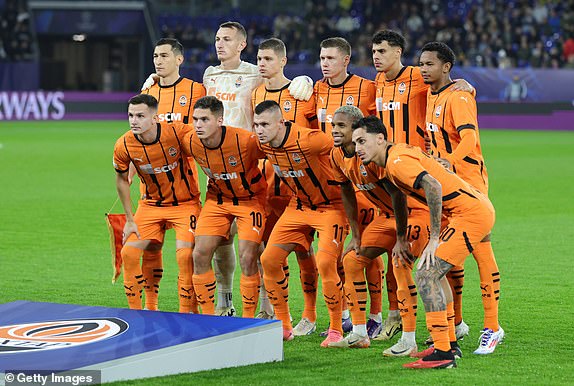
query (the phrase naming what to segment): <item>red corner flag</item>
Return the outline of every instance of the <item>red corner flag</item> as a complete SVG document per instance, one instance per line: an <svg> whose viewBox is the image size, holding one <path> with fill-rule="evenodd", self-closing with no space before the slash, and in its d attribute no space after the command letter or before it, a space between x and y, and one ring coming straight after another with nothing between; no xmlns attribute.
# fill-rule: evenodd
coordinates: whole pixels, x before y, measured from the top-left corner
<svg viewBox="0 0 574 386"><path fill-rule="evenodd" d="M121 248L122 250L123 229L126 222L126 218L125 214L114 214L106 213L106 221L110 235L110 243L112 259L112 264L114 271L112 279L112 283L115 283L121 273L122 265Z"/></svg>

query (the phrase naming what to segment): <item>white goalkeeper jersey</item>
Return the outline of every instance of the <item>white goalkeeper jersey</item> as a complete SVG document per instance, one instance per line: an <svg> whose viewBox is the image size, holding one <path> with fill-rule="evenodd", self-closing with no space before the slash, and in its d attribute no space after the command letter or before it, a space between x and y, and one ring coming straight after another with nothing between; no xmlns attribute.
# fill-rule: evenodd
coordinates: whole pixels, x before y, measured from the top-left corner
<svg viewBox="0 0 574 386"><path fill-rule="evenodd" d="M216 97L223 102L224 108L224 125L241 128L251 131L253 131L253 111L251 97L252 91L260 85L263 81L256 65L241 61L239 67L233 70L225 70L221 68L221 65L208 67L204 72L203 83L208 95Z"/></svg>

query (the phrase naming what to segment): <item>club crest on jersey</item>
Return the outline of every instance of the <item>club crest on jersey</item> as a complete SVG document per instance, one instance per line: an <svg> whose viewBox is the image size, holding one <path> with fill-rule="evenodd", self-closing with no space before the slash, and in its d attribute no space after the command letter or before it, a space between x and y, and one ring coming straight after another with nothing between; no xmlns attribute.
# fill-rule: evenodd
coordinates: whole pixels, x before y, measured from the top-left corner
<svg viewBox="0 0 574 386"><path fill-rule="evenodd" d="M173 147L170 147L168 150L168 154L172 157L176 157L178 153L177 149Z"/></svg>
<svg viewBox="0 0 574 386"><path fill-rule="evenodd" d="M233 167L235 167L237 164L237 160L234 156L230 156L228 159L229 164Z"/></svg>
<svg viewBox="0 0 574 386"><path fill-rule="evenodd" d="M283 105L283 108L285 112L289 112L291 110L292 106L290 101L285 101Z"/></svg>
<svg viewBox="0 0 574 386"><path fill-rule="evenodd" d="M366 177L367 176L367 172L366 169L363 164L361 164L359 169L360 169L361 176L362 175Z"/></svg>
<svg viewBox="0 0 574 386"><path fill-rule="evenodd" d="M182 107L186 105L187 101L187 97L185 95L181 95L179 99L179 103Z"/></svg>
<svg viewBox="0 0 574 386"><path fill-rule="evenodd" d="M398 87L399 94L403 95L402 94L406 91L406 84L403 82L401 82Z"/></svg>
<svg viewBox="0 0 574 386"><path fill-rule="evenodd" d="M351 95L347 97L346 101L346 105L354 105L354 97Z"/></svg>
<svg viewBox="0 0 574 386"><path fill-rule="evenodd" d="M241 86L242 84L242 80L243 82L242 76L240 76L236 79L235 84L235 85L237 88Z"/></svg>
<svg viewBox="0 0 574 386"><path fill-rule="evenodd" d="M301 162L301 158L299 154L297 153L292 153L292 158L294 162L299 163Z"/></svg>
<svg viewBox="0 0 574 386"><path fill-rule="evenodd" d="M435 117L437 118L439 117L441 113L442 107L440 104L435 110Z"/></svg>
<svg viewBox="0 0 574 386"><path fill-rule="evenodd" d="M94 318L90 319L77 319L53 321L45 321L4 326L0 326L0 355L18 352L28 352L66 348L100 341L118 336L127 330L129 326L124 320L117 318Z"/></svg>

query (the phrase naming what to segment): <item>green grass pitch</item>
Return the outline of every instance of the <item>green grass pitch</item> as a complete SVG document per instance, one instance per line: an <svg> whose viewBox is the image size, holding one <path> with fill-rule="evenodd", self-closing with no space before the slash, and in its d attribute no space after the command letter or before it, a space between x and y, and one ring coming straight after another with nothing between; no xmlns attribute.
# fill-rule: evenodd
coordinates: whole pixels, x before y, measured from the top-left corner
<svg viewBox="0 0 574 386"><path fill-rule="evenodd" d="M449 384L472 385L495 384L572 384L574 375L573 324L574 320L572 247L574 243L574 132L531 132L498 130L481 132L482 144L490 177L490 196L497 210L497 220L493 235L493 242L502 278L500 321L506 332L506 340L491 356L473 356L482 322L482 310L476 265L472 259L467 261L464 300L464 319L471 327L471 334L462 343L464 357L458 361L458 369L447 371L420 371L403 369L401 365L410 360L383 358L381 354L388 344L375 341L370 349L345 351L319 348L321 338L316 334L286 343L284 362L121 383L142 385L207 384ZM112 153L115 140L128 129L128 123L123 122L3 122L0 126L0 220L0 303L25 300L119 307L127 307L121 284L112 285L109 241L104 216L116 198ZM166 311L177 311L176 274L173 234L169 232L164 253L165 270L159 306ZM303 308L296 263L291 263L292 312L296 323ZM421 348L426 337L422 308L419 304L418 340ZM327 327L326 309L319 297L319 331Z"/></svg>

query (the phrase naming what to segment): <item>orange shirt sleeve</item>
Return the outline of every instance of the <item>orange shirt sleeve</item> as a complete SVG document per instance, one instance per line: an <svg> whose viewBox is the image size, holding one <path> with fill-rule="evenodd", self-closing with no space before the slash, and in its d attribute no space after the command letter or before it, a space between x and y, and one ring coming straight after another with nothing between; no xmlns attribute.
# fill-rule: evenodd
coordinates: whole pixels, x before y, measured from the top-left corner
<svg viewBox="0 0 574 386"><path fill-rule="evenodd" d="M125 136L121 136L117 141L114 147L113 160L113 165L115 170L119 173L124 173L129 170L129 166L131 161L127 152L124 144Z"/></svg>
<svg viewBox="0 0 574 386"><path fill-rule="evenodd" d="M331 156L330 158L333 171L333 179L338 182L340 183L344 183L349 182L349 180L345 174L343 172L340 167L341 161L340 150L334 147L331 151Z"/></svg>
<svg viewBox="0 0 574 386"><path fill-rule="evenodd" d="M451 113L452 124L460 136L461 140L454 152L445 156L445 157L451 164L455 164L459 162L476 148L477 140L476 130L478 129L476 100L465 92L456 91L450 98L449 108Z"/></svg>
<svg viewBox="0 0 574 386"><path fill-rule="evenodd" d="M308 136L309 146L312 153L319 154L324 154L329 155L334 145L334 142L332 137L319 130L309 131Z"/></svg>
<svg viewBox="0 0 574 386"><path fill-rule="evenodd" d="M368 115L377 115L376 102L377 88L375 83L374 82L370 82L367 89L368 95L366 110L368 113Z"/></svg>
<svg viewBox="0 0 574 386"><path fill-rule="evenodd" d="M401 185L406 186L411 190L416 190L421 189L420 183L424 175L428 174L419 159L408 154L395 152L391 154L387 160L386 169L387 174L396 185Z"/></svg>

